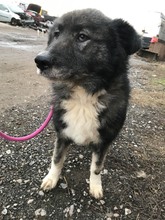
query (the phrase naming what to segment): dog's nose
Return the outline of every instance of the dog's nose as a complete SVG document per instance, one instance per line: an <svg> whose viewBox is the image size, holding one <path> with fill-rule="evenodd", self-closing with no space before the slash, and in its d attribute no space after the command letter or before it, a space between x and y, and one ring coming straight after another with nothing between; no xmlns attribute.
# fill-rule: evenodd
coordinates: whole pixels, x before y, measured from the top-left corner
<svg viewBox="0 0 165 220"><path fill-rule="evenodd" d="M49 54L47 52L43 52L39 54L38 54L35 59L35 62L37 66L40 70L45 70L51 68L52 64L51 58Z"/></svg>

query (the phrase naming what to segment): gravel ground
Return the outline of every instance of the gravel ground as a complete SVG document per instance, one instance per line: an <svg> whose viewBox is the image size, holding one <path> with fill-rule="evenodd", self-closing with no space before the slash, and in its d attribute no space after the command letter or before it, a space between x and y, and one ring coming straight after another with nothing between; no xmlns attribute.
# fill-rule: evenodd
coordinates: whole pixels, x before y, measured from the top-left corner
<svg viewBox="0 0 165 220"><path fill-rule="evenodd" d="M50 163L55 135L51 121L43 132L33 139L22 143L14 142L10 142L0 139L0 163L1 167L0 178L0 219L8 220L13 219L39 219L50 220L75 219L82 220L86 219L91 220L101 220L105 219L110 220L160 220L165 219L165 129L165 81L164 77L165 67L165 63L158 63L150 62L139 57L134 56L131 60L130 65L130 77L132 90L127 118L126 122L122 131L110 148L102 174L104 193L104 197L101 201L91 198L88 192L89 188L89 171L91 156L91 152L86 148L71 145L68 154L60 180L57 187L51 191L46 193L40 190L41 179L46 175ZM0 128L10 134L17 136L21 136L30 133L42 123L46 116L49 110L49 92L46 85L46 92L42 92L41 85L31 83L28 88L32 89L35 85L39 91L37 98L29 96L28 102L17 102L4 104L4 108L1 109ZM9 89L5 86L4 93Z"/></svg>

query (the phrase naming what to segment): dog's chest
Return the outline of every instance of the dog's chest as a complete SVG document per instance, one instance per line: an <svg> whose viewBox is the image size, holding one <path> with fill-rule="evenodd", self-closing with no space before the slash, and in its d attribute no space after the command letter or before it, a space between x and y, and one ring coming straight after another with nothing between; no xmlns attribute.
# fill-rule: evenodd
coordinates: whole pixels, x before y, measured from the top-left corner
<svg viewBox="0 0 165 220"><path fill-rule="evenodd" d="M99 141L99 134L98 129L100 125L98 117L99 113L104 109L104 107L100 102L99 104L98 97L103 93L101 92L96 93L98 94L92 95L87 94L85 90L81 87L76 87L73 91L73 92L70 99L68 100L64 100L61 104L61 106L66 112L63 117L63 121L65 122L67 126L66 127L63 131L63 135L67 137L72 139L75 143L80 145L84 145L88 144L92 142L94 143L98 143Z"/></svg>

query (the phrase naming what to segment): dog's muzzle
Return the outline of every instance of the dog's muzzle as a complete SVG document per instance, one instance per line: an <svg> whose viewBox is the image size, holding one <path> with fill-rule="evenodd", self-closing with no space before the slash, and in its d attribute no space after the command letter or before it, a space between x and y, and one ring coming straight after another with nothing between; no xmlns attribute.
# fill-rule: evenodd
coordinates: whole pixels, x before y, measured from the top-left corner
<svg viewBox="0 0 165 220"><path fill-rule="evenodd" d="M35 61L35 62L38 68L42 71L46 70L52 67L52 60L48 52L46 51L40 53L36 56Z"/></svg>

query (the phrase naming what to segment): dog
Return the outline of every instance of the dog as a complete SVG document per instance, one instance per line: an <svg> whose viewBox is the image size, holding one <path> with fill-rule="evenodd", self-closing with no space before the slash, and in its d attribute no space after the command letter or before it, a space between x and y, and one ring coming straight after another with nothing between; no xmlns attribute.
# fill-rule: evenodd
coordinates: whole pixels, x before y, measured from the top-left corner
<svg viewBox="0 0 165 220"><path fill-rule="evenodd" d="M86 9L82 10L77 10L67 13L56 19L49 33L48 42L46 49L38 54L34 60L40 73L51 81L52 85L54 110L53 121L57 136L50 169L43 181L41 187L44 190L50 190L55 187L59 179L65 158L68 146L72 143L82 146L86 146L90 148L92 152L92 159L90 169L90 181L89 183L90 193L94 198L99 199L103 197L103 191L101 179L101 172L109 146L119 133L125 121L130 92L129 81L127 76L129 56L140 49L141 44L139 35L129 23L121 19L110 19L101 12L95 9Z"/></svg>

